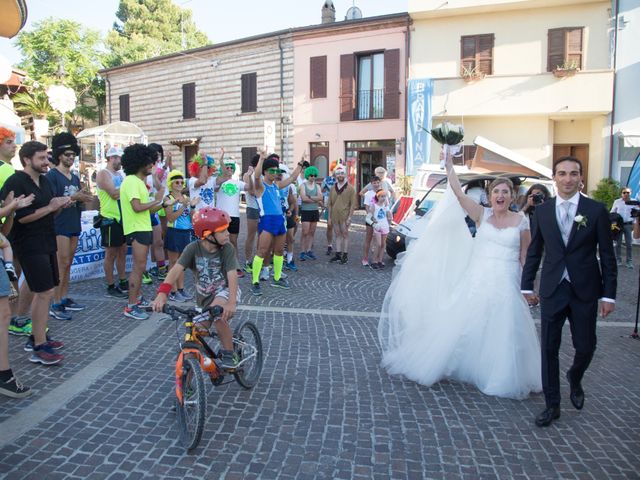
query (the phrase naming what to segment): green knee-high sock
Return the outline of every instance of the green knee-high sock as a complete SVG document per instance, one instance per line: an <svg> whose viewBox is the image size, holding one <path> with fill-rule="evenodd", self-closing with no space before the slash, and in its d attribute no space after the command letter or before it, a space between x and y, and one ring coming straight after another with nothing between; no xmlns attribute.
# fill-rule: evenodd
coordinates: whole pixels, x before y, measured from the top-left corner
<svg viewBox="0 0 640 480"><path fill-rule="evenodd" d="M274 280L276 281L280 280L283 267L283 260L284 260L282 255L274 255L273 257L274 273Z"/></svg>
<svg viewBox="0 0 640 480"><path fill-rule="evenodd" d="M264 259L256 255L255 255L253 259L252 266L252 283L259 283L259 279L260 273L262 269Z"/></svg>

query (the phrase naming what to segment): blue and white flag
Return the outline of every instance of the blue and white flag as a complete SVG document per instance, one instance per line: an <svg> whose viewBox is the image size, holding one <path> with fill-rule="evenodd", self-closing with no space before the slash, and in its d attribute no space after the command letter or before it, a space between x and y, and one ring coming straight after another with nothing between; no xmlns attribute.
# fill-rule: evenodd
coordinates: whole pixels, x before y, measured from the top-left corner
<svg viewBox="0 0 640 480"><path fill-rule="evenodd" d="M431 140L429 135L423 128L430 130L432 122L431 113L431 102L433 91L433 80L429 78L425 79L413 79L409 81L408 88L408 111L406 142L406 157L405 174L413 176L421 165L429 163Z"/></svg>

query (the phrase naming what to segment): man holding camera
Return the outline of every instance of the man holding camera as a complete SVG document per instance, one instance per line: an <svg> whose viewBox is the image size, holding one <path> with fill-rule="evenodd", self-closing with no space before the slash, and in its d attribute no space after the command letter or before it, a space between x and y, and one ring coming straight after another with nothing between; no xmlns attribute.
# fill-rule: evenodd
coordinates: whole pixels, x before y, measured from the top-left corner
<svg viewBox="0 0 640 480"><path fill-rule="evenodd" d="M636 209L627 203L631 200L631 189L628 187L623 187L621 193L621 198L615 200L610 211L612 213L617 213L622 217L623 225L622 233L624 237L626 248L626 268L633 268L632 255L632 233L634 216L633 213ZM621 249L622 245L622 235L621 235L615 245L615 253L618 267L622 265Z"/></svg>

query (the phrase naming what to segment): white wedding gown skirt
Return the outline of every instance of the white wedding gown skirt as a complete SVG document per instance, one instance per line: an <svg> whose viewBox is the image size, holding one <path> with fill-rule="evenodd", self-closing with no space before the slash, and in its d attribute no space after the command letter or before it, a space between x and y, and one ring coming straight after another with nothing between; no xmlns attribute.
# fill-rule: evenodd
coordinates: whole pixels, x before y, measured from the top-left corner
<svg viewBox="0 0 640 480"><path fill-rule="evenodd" d="M383 352L382 364L391 374L400 374L421 384L429 386L446 378L474 384L485 394L517 399L526 398L530 392L541 391L540 347L534 323L527 304L520 291L520 227L497 229L487 221L492 212L487 208L475 239L471 237L464 219L465 214L451 190L447 189L446 193L428 217L418 222L419 236L410 246L394 271L394 277L385 297L378 332Z"/></svg>

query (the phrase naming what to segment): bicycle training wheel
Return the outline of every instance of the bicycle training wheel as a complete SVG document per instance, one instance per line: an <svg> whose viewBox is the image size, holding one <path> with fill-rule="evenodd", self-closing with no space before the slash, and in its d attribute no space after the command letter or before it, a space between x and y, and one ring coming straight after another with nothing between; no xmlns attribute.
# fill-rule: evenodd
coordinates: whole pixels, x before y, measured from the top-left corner
<svg viewBox="0 0 640 480"><path fill-rule="evenodd" d="M207 407L206 392L202 369L197 358L191 357L184 357L181 380L182 390L182 402L176 396L176 403L178 415L178 422L180 429L182 443L189 450L194 449L198 444L201 438L204 428Z"/></svg>
<svg viewBox="0 0 640 480"><path fill-rule="evenodd" d="M248 320L237 326L234 332L234 348L235 352L239 357L240 365L234 373L235 379L240 385L246 389L250 389L255 386L260 376L263 364L263 355L262 344L260 334L256 325Z"/></svg>

